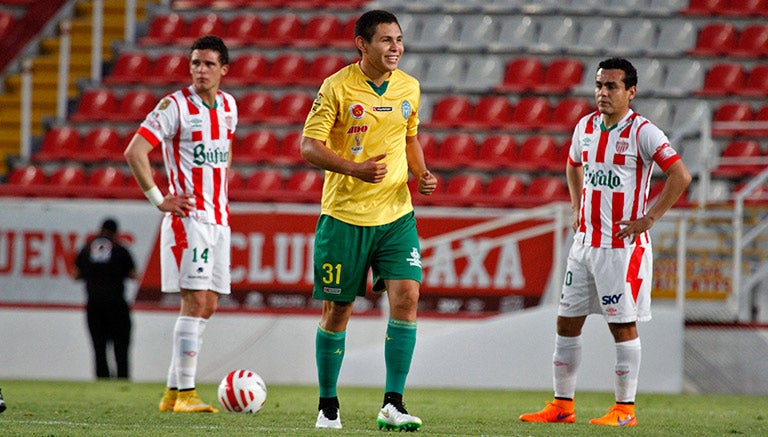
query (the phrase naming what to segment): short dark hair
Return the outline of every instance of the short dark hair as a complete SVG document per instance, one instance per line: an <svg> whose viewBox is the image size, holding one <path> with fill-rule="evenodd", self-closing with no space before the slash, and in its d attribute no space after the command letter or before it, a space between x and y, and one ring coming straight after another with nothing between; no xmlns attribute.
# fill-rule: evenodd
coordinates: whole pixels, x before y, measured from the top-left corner
<svg viewBox="0 0 768 437"><path fill-rule="evenodd" d="M101 230L109 232L113 234L117 233L118 227L117 221L115 219L109 218L105 220L104 220L101 226Z"/></svg>
<svg viewBox="0 0 768 437"><path fill-rule="evenodd" d="M195 50L210 50L218 52L221 65L229 65L229 59L228 50L224 42L220 37L212 35L207 35L199 38L191 45L190 53Z"/></svg>
<svg viewBox="0 0 768 437"><path fill-rule="evenodd" d="M618 69L623 71L624 73L623 81L625 85L625 89L628 89L633 86L636 86L638 81L637 71L630 61L623 58L614 57L604 60L599 63L598 69Z"/></svg>
<svg viewBox="0 0 768 437"><path fill-rule="evenodd" d="M354 31L354 37L361 36L366 41L370 43L375 33L377 26L381 24L395 23L400 27L399 23L395 15L387 11L381 10L372 10L365 13L359 17L355 24Z"/></svg>

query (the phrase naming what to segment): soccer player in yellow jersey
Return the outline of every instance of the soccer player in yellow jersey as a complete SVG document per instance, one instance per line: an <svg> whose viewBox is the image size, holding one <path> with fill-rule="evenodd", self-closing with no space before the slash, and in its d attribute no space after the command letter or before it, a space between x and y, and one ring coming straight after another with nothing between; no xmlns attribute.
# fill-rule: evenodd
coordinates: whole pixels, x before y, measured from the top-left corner
<svg viewBox="0 0 768 437"><path fill-rule="evenodd" d="M406 412L402 398L416 340L417 305L422 274L420 250L411 197L407 184L409 171L418 179L418 192L428 196L436 188L437 180L427 169L417 134L420 94L419 81L396 68L404 50L402 32L396 17L388 11L373 10L363 14L355 24L354 41L362 60L338 71L323 82L304 126L300 153L308 162L325 170L321 210L316 229L314 259L314 298L323 300L322 315L316 335L316 356L319 384L319 409L316 428L342 428L336 386L344 354L346 329L356 296L365 296L369 268L373 274L373 292L387 292L390 311L385 340L386 379L384 401L376 422L380 429L414 431L421 427L421 419Z"/></svg>

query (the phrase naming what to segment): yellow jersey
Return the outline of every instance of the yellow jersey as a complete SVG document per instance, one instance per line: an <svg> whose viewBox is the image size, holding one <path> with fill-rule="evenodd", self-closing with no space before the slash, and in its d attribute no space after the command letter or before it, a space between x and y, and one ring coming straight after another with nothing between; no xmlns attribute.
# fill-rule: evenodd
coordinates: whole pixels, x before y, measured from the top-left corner
<svg viewBox="0 0 768 437"><path fill-rule="evenodd" d="M344 159L361 162L384 153L388 155L381 161L387 165L387 173L382 182L374 184L353 177L326 170L320 212L350 224L361 226L376 226L390 223L414 210L408 186L408 165L406 155L406 136L417 135L420 98L419 82L411 76L399 70L394 70L386 83L376 92L359 65L355 62L325 79L307 117L303 132L304 136L325 142L325 146Z"/></svg>

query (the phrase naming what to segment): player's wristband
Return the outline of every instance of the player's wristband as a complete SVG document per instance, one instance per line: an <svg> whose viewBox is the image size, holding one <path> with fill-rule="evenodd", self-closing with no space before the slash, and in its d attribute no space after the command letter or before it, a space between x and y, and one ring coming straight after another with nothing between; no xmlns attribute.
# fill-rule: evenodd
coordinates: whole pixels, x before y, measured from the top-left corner
<svg viewBox="0 0 768 437"><path fill-rule="evenodd" d="M152 204L156 207L163 203L164 198L157 186L153 186L151 189L144 191L144 194L150 202Z"/></svg>

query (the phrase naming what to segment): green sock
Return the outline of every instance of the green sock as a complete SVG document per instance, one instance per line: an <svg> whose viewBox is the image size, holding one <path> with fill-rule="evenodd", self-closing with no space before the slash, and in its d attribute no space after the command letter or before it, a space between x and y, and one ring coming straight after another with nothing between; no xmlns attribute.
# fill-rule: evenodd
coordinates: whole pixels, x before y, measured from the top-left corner
<svg viewBox="0 0 768 437"><path fill-rule="evenodd" d="M337 383L343 359L345 347L345 331L341 332L335 332L324 330L318 326L316 337L316 362L318 374L319 392L319 397L337 397Z"/></svg>
<svg viewBox="0 0 768 437"><path fill-rule="evenodd" d="M396 320L390 318L388 325L385 346L386 381L385 392L394 392L402 394L404 391L407 375L409 371L412 359L416 341L416 322Z"/></svg>

